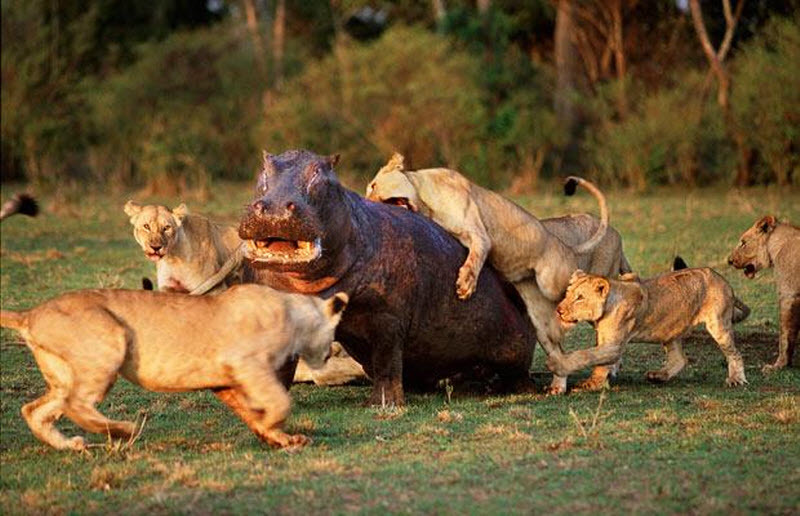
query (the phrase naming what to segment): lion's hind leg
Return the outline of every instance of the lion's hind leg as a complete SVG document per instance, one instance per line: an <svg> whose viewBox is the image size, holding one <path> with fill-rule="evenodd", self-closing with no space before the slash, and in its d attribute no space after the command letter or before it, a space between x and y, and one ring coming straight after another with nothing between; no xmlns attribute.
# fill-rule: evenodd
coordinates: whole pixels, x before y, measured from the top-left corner
<svg viewBox="0 0 800 516"><path fill-rule="evenodd" d="M726 358L728 366L728 375L726 381L726 385L731 386L738 386L747 383L745 375L743 361L741 355L735 346L732 328L732 322L731 311L727 310L722 313L716 314L709 318L705 322L707 331L711 335Z"/></svg>
<svg viewBox="0 0 800 516"><path fill-rule="evenodd" d="M65 437L54 425L63 413L73 381L73 372L67 363L56 355L35 346L31 346L34 355L41 372L48 385L48 392L43 396L23 406L20 412L34 435L42 441L57 449L70 449L81 450L85 448L85 443L82 437L77 436L70 438Z"/></svg>
<svg viewBox="0 0 800 516"><path fill-rule="evenodd" d="M686 366L687 361L683 351L681 339L675 339L663 345L666 356L664 365L661 370L649 371L645 374L648 381L662 383L668 381L680 372Z"/></svg>

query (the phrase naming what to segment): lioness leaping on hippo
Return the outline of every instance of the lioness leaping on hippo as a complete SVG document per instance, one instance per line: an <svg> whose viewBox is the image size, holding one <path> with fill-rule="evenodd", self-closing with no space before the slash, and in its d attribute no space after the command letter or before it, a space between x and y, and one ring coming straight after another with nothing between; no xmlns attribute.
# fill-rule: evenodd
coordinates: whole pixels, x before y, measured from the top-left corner
<svg viewBox="0 0 800 516"><path fill-rule="evenodd" d="M492 269L481 274L476 292L467 302L458 300L450 288L467 251L443 229L426 218L397 207L370 202L339 184L333 169L339 157L323 157L301 149L275 156L265 153L255 196L239 226L239 236L247 242L245 256L254 280L282 290L329 296L339 290L350 294L349 308L337 329L336 338L363 367L374 383L369 404L404 404L404 387L434 387L439 379L458 373L470 373L476 366L492 369L514 387L529 385L528 372L535 343L534 330L513 288L503 284Z"/></svg>
<svg viewBox="0 0 800 516"><path fill-rule="evenodd" d="M540 220L503 196L474 184L458 172L450 169L438 168L410 171L405 169L403 156L396 152L367 187L367 199L403 206L432 218L470 250L459 272L456 294L466 300L475 290L475 284L486 259L515 286L523 299L536 330L538 339L549 356L556 360L563 354L561 347L563 332L555 313L556 304L563 298L571 275L577 268L612 277L632 271L623 253L620 234L608 225L608 211L604 195L593 184L580 178L569 178L565 191L570 195L578 184L590 191L599 202L601 215L600 219L584 214ZM596 368L591 377L581 384L579 388L595 388L600 381L604 382L609 371L604 365ZM548 391L554 394L566 392L566 379L555 376Z"/></svg>

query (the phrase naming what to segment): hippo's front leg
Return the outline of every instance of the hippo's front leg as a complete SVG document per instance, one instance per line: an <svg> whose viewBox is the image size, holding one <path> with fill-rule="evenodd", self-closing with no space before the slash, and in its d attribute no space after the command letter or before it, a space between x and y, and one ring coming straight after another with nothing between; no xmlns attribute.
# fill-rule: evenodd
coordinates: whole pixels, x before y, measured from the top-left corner
<svg viewBox="0 0 800 516"><path fill-rule="evenodd" d="M403 346L405 335L397 318L392 316L374 317L370 340L372 347L372 354L371 358L373 389L367 402L367 406L401 406L405 405L402 379L403 369Z"/></svg>

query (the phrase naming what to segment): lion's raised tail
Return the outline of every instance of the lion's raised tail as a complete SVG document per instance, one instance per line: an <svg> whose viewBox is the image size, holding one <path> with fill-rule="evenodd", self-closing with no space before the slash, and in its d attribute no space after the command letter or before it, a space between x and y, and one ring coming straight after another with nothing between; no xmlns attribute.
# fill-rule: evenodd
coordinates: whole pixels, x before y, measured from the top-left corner
<svg viewBox="0 0 800 516"><path fill-rule="evenodd" d="M27 312L17 312L5 310L0 310L0 326L16 330L21 332L27 330L28 327Z"/></svg>
<svg viewBox="0 0 800 516"><path fill-rule="evenodd" d="M592 182L576 176L568 176L565 182L564 189L565 195L570 196L574 194L578 185L582 186L587 190L595 197L599 204L600 212L600 224L594 235L584 242L573 249L577 254L583 254L591 252L600 242L605 237L609 222L609 215L605 196Z"/></svg>

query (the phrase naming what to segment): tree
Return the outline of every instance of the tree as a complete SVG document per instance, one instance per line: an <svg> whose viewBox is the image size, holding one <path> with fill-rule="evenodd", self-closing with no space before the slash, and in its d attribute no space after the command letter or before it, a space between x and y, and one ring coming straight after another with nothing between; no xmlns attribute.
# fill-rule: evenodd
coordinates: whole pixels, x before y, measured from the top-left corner
<svg viewBox="0 0 800 516"><path fill-rule="evenodd" d="M735 182L736 186L745 186L751 183L751 170L753 155L752 150L746 141L746 137L731 113L729 98L731 83L730 76L723 62L728 52L745 0L738 0L735 12L731 11L730 0L722 0L726 27L725 34L719 48L715 50L710 40L705 24L701 7L698 0L689 0L689 5L695 31L710 67L711 72L716 76L718 85L717 94L717 102L721 109L730 135L736 146L739 154L739 160Z"/></svg>

